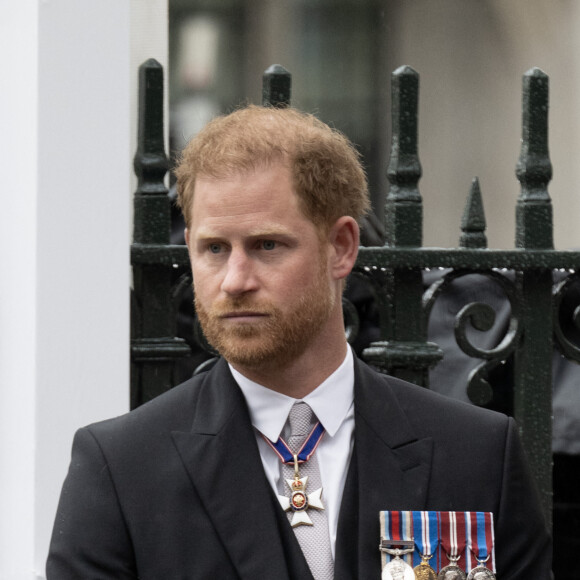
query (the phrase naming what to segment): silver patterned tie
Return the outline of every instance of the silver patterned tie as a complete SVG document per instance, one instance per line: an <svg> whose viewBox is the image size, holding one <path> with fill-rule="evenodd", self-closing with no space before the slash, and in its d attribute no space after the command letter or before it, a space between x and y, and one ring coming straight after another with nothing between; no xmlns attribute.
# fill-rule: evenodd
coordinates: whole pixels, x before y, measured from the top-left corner
<svg viewBox="0 0 580 580"><path fill-rule="evenodd" d="M325 510L308 509L308 513L313 525L301 525L293 528L306 560L315 580L332 580L334 576L334 564L331 551L327 516ZM296 402L291 409L283 432L283 436L293 452L297 453L317 421L311 409L305 402ZM308 476L306 494L310 493L322 487L322 482L315 452L307 462L300 464L300 478ZM290 489L286 480L294 480L294 466L281 464L282 468L282 479L279 491L285 495L289 495ZM292 516L290 512L288 516L290 520Z"/></svg>

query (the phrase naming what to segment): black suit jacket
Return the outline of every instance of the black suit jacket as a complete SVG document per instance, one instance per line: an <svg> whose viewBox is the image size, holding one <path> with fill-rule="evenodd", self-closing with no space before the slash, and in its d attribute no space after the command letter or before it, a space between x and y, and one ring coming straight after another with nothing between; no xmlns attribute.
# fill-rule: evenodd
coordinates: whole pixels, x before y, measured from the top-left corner
<svg viewBox="0 0 580 580"><path fill-rule="evenodd" d="M63 486L46 571L49 580L88 579L190 579L303 580L312 578L293 533L265 477L245 401L226 364L221 360L215 367L124 416L83 428L76 433L69 473ZM380 579L379 510L452 510L493 511L495 519L498 580L540 580L550 578L551 545L511 418L454 401L407 383L380 375L359 361L355 361L355 444L340 513L336 549L335 579Z"/></svg>

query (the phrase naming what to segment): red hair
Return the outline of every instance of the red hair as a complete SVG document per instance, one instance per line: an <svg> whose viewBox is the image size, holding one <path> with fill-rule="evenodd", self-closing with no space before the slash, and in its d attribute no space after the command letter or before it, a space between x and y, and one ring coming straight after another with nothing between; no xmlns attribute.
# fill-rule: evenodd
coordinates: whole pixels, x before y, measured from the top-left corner
<svg viewBox="0 0 580 580"><path fill-rule="evenodd" d="M191 220L191 209L197 176L222 178L277 163L285 164L291 169L295 191L300 200L303 212L317 227L328 230L340 216L348 215L359 221L370 209L366 176L360 162L360 155L344 135L312 116L287 107L282 109L249 106L229 114L213 119L185 147L176 168L178 203L189 227Z"/></svg>

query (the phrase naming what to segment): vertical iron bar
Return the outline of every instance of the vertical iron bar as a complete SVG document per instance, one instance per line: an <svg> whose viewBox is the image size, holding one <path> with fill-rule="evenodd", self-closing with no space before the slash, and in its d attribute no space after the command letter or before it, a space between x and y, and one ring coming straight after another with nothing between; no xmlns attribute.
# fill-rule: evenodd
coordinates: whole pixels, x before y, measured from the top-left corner
<svg viewBox="0 0 580 580"><path fill-rule="evenodd" d="M131 351L132 357L131 374L131 404L132 408L158 395L172 387L173 361L176 356L184 356L189 350L182 340L175 338L175 322L171 297L171 268L161 264L144 265L133 264L133 316ZM139 67L139 98L138 143L134 163L138 184L134 199L134 245L170 245L171 202L163 179L169 167L164 148L163 117L163 71L161 65L152 58Z"/></svg>
<svg viewBox="0 0 580 580"><path fill-rule="evenodd" d="M552 377L551 367L553 347L552 298L552 271L538 264L537 268L521 271L516 276L522 307L523 344L516 352L515 365L514 415L518 423L523 441L541 494L545 516L550 527L552 519ZM521 191L516 208L516 247L524 249L553 249L552 206L547 186L552 176L552 169L548 149L548 114L549 84L547 75L535 67L525 74L523 80L523 112L521 153L516 168L516 175L521 184Z"/></svg>
<svg viewBox="0 0 580 580"><path fill-rule="evenodd" d="M422 243L422 199L417 185L422 173L417 144L418 116L419 74L410 67L404 66L393 72L392 79L392 140L391 155L387 173L391 185L385 204L386 245L394 247L420 247ZM386 291L388 298L388 320L386 340L374 343L362 353L368 362L393 375L423 386L428 386L428 368L440 360L442 353L436 345L427 342L427 334L422 305L422 273L420 268L401 268L386 270Z"/></svg>

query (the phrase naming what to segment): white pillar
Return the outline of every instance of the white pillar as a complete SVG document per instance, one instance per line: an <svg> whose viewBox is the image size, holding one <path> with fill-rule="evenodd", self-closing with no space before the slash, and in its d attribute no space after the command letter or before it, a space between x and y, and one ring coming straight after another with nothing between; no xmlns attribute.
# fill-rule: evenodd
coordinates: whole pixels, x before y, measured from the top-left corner
<svg viewBox="0 0 580 580"><path fill-rule="evenodd" d="M37 68L37 8L34 2L22 1L3 11L0 20L0 53L14 57L5 59L0 84L0 155L2 171L2 201L0 213L0 379L0 512L5 515L0 518L0 579L33 578L35 501L34 496L35 403L34 390L36 373L35 358L36 207Z"/></svg>
<svg viewBox="0 0 580 580"><path fill-rule="evenodd" d="M126 0L20 0L4 10L0 19L0 48L4 58L0 104L0 157L2 161L2 201L0 212L0 515L0 580L43 579L45 560L60 489L69 461L73 432L84 424L127 411L129 398L129 270L131 149L130 142L130 52L130 3Z"/></svg>

